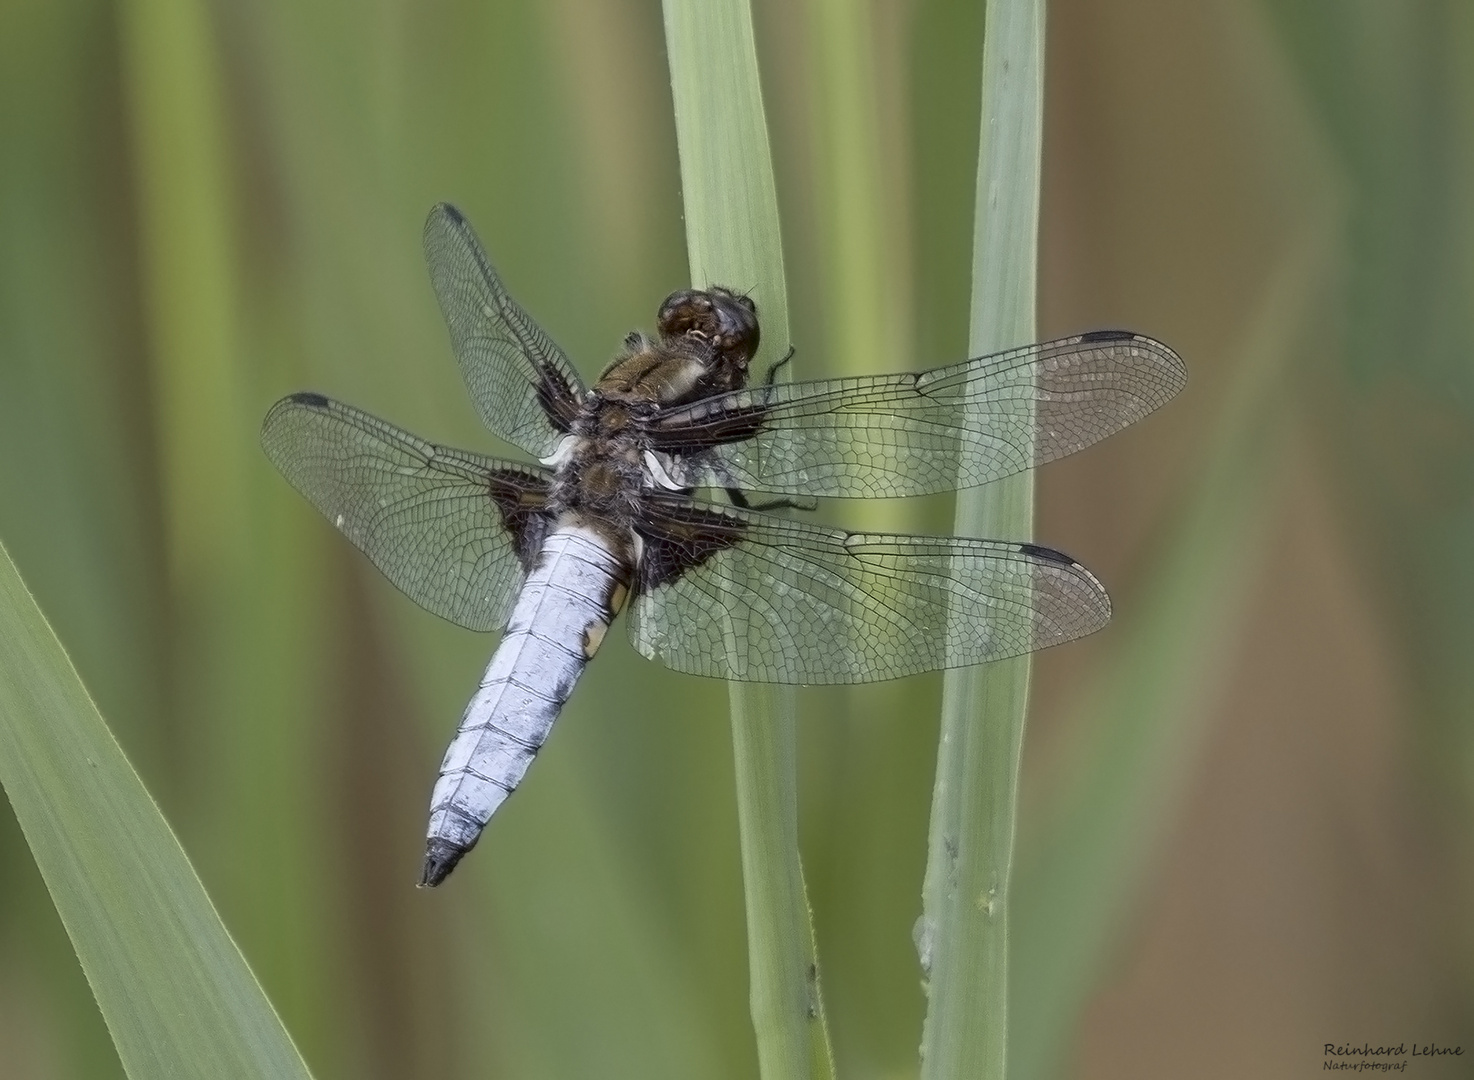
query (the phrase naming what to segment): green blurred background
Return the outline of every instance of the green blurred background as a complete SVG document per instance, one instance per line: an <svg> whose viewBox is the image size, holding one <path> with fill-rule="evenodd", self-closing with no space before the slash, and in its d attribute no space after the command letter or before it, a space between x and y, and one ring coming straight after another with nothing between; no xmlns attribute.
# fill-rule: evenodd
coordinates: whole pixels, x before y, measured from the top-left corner
<svg viewBox="0 0 1474 1080"><path fill-rule="evenodd" d="M435 440L495 452L460 384L418 250L422 217L441 198L467 212L514 293L590 375L686 276L678 174L659 6L654 0L465 3L0 1L0 533L319 1078L754 1076L725 687L657 669L611 638L520 793L446 888L416 892L426 800L441 753L494 642L439 622L396 594L268 465L255 436L269 403L296 388L323 390ZM1474 663L1474 6L1463 0L1071 1L1050 10L1040 336L1121 324L1163 337L1189 361L1189 390L1159 416L1039 476L1038 536L1087 562L1114 592L1113 628L1037 661L1016 882L1012 1070L1017 1077L1300 1077L1320 1069L1324 1041L1474 1041L1474 857ZM757 0L757 28L784 222L798 376L923 367L958 359L964 350L982 24L980 3ZM940 689L938 679L802 694L802 836L836 1050L845 1078L912 1076L924 1004L914 949ZM9 1079L121 1077L108 1037L18 828L0 819L0 1074ZM821 508L856 527L946 531L950 506L941 501Z"/></svg>

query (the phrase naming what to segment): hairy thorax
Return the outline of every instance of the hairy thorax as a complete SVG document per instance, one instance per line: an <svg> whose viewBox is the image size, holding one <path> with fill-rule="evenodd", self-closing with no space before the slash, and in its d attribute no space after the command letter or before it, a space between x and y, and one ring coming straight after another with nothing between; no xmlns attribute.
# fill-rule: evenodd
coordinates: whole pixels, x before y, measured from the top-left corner
<svg viewBox="0 0 1474 1080"><path fill-rule="evenodd" d="M603 520L624 530L638 510L642 488L648 483L637 426L631 424L629 406L599 399L595 393L572 433L565 438L550 462L556 469L549 505L556 514Z"/></svg>
<svg viewBox="0 0 1474 1080"><path fill-rule="evenodd" d="M751 302L724 289L675 293L661 307L659 340L638 332L628 335L621 350L580 405L567 437L547 462L557 469L550 504L556 512L592 522L597 517L627 535L645 490L668 485L669 481L653 469L640 422L663 409L744 385L758 337Z"/></svg>

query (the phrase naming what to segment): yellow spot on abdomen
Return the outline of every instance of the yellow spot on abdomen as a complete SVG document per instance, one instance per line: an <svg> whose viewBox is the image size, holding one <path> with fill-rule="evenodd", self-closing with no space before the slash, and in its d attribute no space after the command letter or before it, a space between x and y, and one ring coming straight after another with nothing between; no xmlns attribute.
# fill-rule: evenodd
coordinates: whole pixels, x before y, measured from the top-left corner
<svg viewBox="0 0 1474 1080"><path fill-rule="evenodd" d="M596 620L585 629L582 643L583 651L586 658L593 658L602 643L608 628L607 624Z"/></svg>
<svg viewBox="0 0 1474 1080"><path fill-rule="evenodd" d="M611 592L609 603L609 607L612 614L617 614L621 612L629 593L628 587L622 584L617 583Z"/></svg>

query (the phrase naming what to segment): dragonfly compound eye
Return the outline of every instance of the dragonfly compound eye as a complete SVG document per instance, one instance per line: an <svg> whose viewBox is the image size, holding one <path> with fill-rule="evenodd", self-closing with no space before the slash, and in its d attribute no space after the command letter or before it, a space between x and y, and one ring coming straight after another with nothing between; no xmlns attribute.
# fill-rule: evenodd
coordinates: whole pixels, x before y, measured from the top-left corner
<svg viewBox="0 0 1474 1080"><path fill-rule="evenodd" d="M760 341L760 332L755 305L750 298L720 287L713 287L708 294L712 302L716 331L714 338L720 349L740 357L740 363L745 364L757 352Z"/></svg>
<svg viewBox="0 0 1474 1080"><path fill-rule="evenodd" d="M662 304L658 313L657 326L664 337L677 337L689 333L696 333L705 336L714 336L718 329L717 319L713 316L713 305L710 295L701 290L682 290L670 294Z"/></svg>

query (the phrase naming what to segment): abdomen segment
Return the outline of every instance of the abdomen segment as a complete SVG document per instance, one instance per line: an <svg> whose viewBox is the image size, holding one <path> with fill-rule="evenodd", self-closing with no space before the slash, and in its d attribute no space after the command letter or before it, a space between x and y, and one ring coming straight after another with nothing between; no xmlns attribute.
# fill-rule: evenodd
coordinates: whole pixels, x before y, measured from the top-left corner
<svg viewBox="0 0 1474 1080"><path fill-rule="evenodd" d="M596 534L575 527L559 528L548 536L516 602L503 637L445 755L432 797L422 885L438 885L476 842L492 814L520 782L624 599L630 572Z"/></svg>

